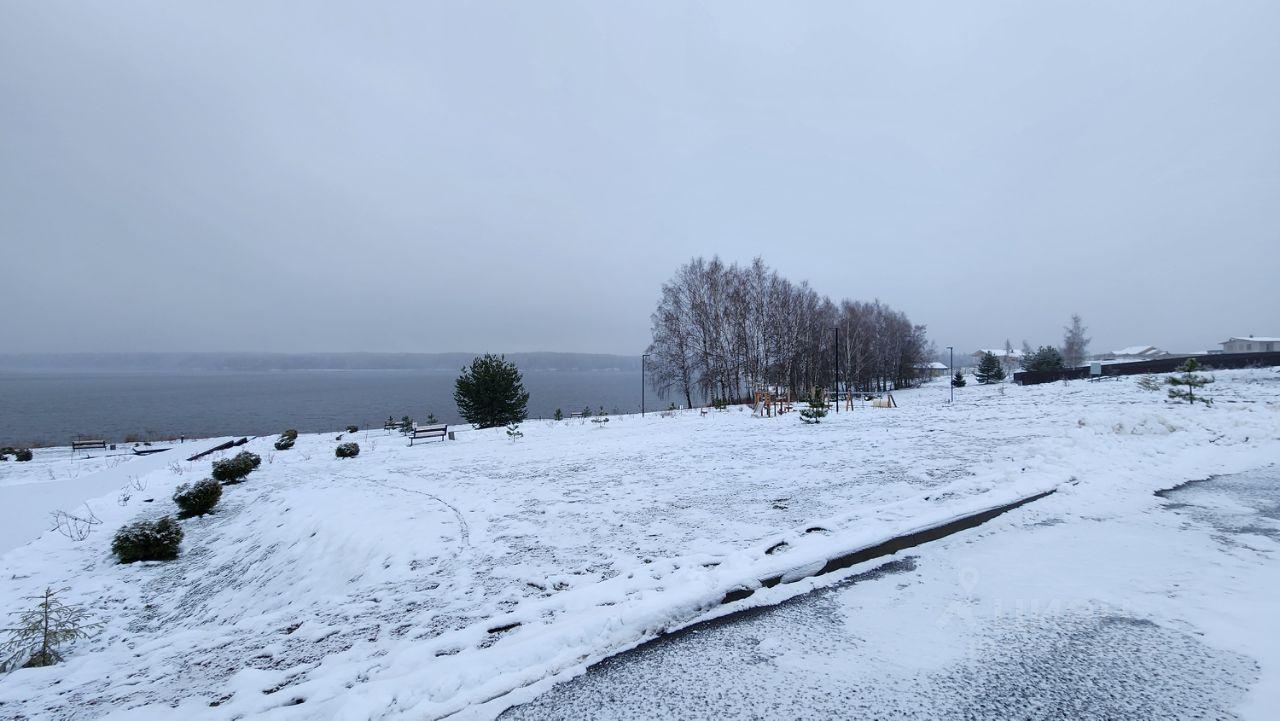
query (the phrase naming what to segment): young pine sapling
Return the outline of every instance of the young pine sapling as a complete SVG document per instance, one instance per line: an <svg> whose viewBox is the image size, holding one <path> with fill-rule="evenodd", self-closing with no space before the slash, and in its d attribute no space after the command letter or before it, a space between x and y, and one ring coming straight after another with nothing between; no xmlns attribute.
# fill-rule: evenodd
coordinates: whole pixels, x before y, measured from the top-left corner
<svg viewBox="0 0 1280 721"><path fill-rule="evenodd" d="M47 587L42 595L27 598L38 601L34 609L13 614L19 617L17 627L3 629L9 636L0 647L0 670L6 671L18 668L30 668L50 666L64 660L59 648L79 638L88 638L90 631L101 625L88 622L89 614L78 606L63 603L57 595L70 589L64 588L57 591Z"/></svg>
<svg viewBox="0 0 1280 721"><path fill-rule="evenodd" d="M828 413L828 404L822 391L815 389L809 401L809 407L800 411L800 417L802 422L806 424L818 424Z"/></svg>
<svg viewBox="0 0 1280 721"><path fill-rule="evenodd" d="M1214 378L1197 374L1199 365L1195 358L1188 358L1186 362L1178 369L1179 375L1170 376L1166 381L1169 386L1168 394L1171 399L1178 400L1185 400L1189 403L1202 402L1207 406L1212 404L1212 399L1206 396L1195 396L1195 390L1214 382Z"/></svg>

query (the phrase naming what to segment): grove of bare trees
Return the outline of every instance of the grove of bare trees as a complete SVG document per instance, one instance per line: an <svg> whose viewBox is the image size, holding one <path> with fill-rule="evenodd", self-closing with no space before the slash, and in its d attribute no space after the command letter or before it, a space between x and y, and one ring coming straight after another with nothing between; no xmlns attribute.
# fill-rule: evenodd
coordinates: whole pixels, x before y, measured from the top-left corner
<svg viewBox="0 0 1280 721"><path fill-rule="evenodd" d="M749 266L727 265L716 256L708 260L696 257L682 266L662 288L661 298L652 316L652 343L649 348L654 387L661 394L679 396L689 406L708 399L742 399L759 389L787 389L793 397L805 397L815 388L833 388L839 375L840 387L856 390L882 390L915 385L921 377L919 366L927 360L925 326L912 324L906 315L879 302L842 300L838 305L803 282L797 284L783 278L757 258Z"/></svg>

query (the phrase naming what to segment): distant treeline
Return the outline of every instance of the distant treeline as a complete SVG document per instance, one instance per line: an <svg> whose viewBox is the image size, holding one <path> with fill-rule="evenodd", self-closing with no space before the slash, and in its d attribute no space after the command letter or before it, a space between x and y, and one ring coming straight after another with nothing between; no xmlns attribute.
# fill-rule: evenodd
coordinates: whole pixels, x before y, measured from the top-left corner
<svg viewBox="0 0 1280 721"><path fill-rule="evenodd" d="M291 370L430 370L457 371L473 359L478 353L125 353L30 353L26 354L0 354L0 370L25 371L262 371ZM640 371L639 356L543 352L505 354L523 371Z"/></svg>
<svg viewBox="0 0 1280 721"><path fill-rule="evenodd" d="M794 397L804 397L814 388L832 388L838 377L841 387L863 390L898 388L918 383L921 366L931 355L923 325L914 325L906 315L882 303L843 300L838 304L814 291L805 282L793 283L766 266L758 257L750 266L726 265L718 258L696 258L680 268L662 288L661 298L652 316L652 361L654 384L661 394L678 396L690 405L704 398L744 398L760 388L788 388Z"/></svg>

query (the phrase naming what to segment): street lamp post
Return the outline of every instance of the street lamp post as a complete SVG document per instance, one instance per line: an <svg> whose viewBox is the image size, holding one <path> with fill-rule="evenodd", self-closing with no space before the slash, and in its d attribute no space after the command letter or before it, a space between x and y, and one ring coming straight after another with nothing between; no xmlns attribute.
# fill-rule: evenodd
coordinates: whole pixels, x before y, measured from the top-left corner
<svg viewBox="0 0 1280 721"><path fill-rule="evenodd" d="M840 359L839 336L839 324L834 327L835 333L835 408L837 415L840 411Z"/></svg>
<svg viewBox="0 0 1280 721"><path fill-rule="evenodd" d="M950 397L949 399L949 403L954 403L954 351L953 346L946 346L950 353L949 368L949 376L948 381Z"/></svg>
<svg viewBox="0 0 1280 721"><path fill-rule="evenodd" d="M643 353L641 357L642 361L642 419L645 415L645 370L646 360L650 354L648 353Z"/></svg>

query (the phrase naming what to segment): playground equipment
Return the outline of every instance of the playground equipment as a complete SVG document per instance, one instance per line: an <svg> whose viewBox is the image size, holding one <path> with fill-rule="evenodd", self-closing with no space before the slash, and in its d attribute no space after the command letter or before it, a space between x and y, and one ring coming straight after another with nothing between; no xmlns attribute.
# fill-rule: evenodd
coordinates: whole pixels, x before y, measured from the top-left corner
<svg viewBox="0 0 1280 721"><path fill-rule="evenodd" d="M855 407L855 400L858 408L865 408L868 404L874 408L898 408L897 404L891 392L879 391L850 391L843 394L845 410L852 411Z"/></svg>
<svg viewBox="0 0 1280 721"><path fill-rule="evenodd" d="M768 389L754 391L753 417L771 417L789 412L793 409L792 401L788 392L776 393Z"/></svg>
<svg viewBox="0 0 1280 721"><path fill-rule="evenodd" d="M896 408L898 407L891 393L886 393L883 398L876 398L872 400L872 408Z"/></svg>

